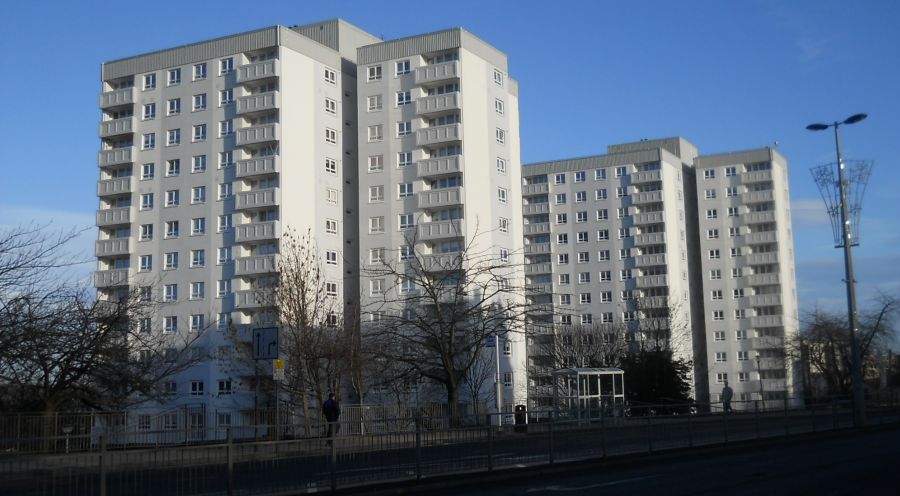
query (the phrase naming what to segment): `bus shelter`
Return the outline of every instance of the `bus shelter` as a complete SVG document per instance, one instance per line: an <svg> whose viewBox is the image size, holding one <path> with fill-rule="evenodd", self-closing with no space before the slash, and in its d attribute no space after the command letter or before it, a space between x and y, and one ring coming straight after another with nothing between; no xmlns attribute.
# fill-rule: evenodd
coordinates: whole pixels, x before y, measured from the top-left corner
<svg viewBox="0 0 900 496"><path fill-rule="evenodd" d="M588 421L602 417L620 417L624 415L624 372L620 368L570 368L560 369L553 372L555 387L554 395L555 399L556 417L561 419L582 420Z"/></svg>

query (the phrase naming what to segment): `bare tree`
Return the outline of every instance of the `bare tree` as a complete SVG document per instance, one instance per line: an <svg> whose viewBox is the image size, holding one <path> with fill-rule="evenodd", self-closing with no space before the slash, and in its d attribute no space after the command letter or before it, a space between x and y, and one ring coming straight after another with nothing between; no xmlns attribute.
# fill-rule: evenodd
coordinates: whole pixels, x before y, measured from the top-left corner
<svg viewBox="0 0 900 496"><path fill-rule="evenodd" d="M377 293L371 295L364 309L371 319L364 327L365 339L379 344L385 359L404 366L411 372L441 385L445 391L451 423L456 426L459 421L459 394L466 375L478 360L489 340L523 330L525 307L520 288L515 287L515 268L498 254L496 247L476 248L479 235L474 235L467 245L458 247L458 251L445 254L423 254L412 235L407 241L408 250L377 264L363 268L363 273L377 283Z"/></svg>
<svg viewBox="0 0 900 496"><path fill-rule="evenodd" d="M463 376L463 383L465 391L472 406L472 412L480 424L480 418L485 412L479 407L489 401L496 401L496 386L490 393L486 393L485 385L492 381L499 381L496 370L496 358L490 353L481 352L477 356ZM495 350L485 350L488 351L497 351Z"/></svg>

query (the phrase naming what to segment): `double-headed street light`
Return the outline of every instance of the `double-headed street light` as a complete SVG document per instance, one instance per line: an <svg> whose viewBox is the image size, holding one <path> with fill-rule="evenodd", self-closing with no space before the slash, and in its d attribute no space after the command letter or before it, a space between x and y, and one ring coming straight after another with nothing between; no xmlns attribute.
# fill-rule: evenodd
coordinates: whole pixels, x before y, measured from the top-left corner
<svg viewBox="0 0 900 496"><path fill-rule="evenodd" d="M863 395L863 384L859 345L857 337L858 325L856 297L851 248L856 242L852 234L848 202L848 192L849 186L842 156L840 134L839 130L840 126L858 123L866 118L867 114L862 113L853 115L842 121L836 121L830 124L814 123L805 128L811 131L822 131L834 127L838 173L839 207L840 221L841 225L839 246L843 247L849 322L849 336L851 351L851 363L854 425L861 428L865 423L865 417ZM824 190L830 185L818 181L827 205L830 201Z"/></svg>

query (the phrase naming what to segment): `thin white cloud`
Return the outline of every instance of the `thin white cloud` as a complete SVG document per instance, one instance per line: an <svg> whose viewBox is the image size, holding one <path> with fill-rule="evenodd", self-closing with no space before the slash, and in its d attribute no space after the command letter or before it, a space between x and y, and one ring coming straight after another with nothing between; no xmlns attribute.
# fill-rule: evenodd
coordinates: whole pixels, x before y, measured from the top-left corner
<svg viewBox="0 0 900 496"><path fill-rule="evenodd" d="M801 198L791 200L792 218L793 224L798 227L827 225L830 224L830 219L823 201L818 198Z"/></svg>

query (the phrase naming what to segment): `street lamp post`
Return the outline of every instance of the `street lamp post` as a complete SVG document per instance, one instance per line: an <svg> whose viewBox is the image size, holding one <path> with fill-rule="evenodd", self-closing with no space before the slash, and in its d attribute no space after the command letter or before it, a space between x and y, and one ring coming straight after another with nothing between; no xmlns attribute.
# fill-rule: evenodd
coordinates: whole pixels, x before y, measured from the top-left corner
<svg viewBox="0 0 900 496"><path fill-rule="evenodd" d="M846 173L842 156L840 134L839 129L842 124L854 124L865 119L868 114L860 113L851 116L840 122L836 121L831 124L816 123L805 127L811 131L821 131L833 127L834 131L837 160L840 201L840 217L842 228L842 240L845 268L845 277L848 307L849 327L849 336L851 351L852 395L854 426L859 427L865 426L865 416L863 396L863 384L859 346L857 337L858 323L855 284L852 257L852 239L849 215Z"/></svg>

